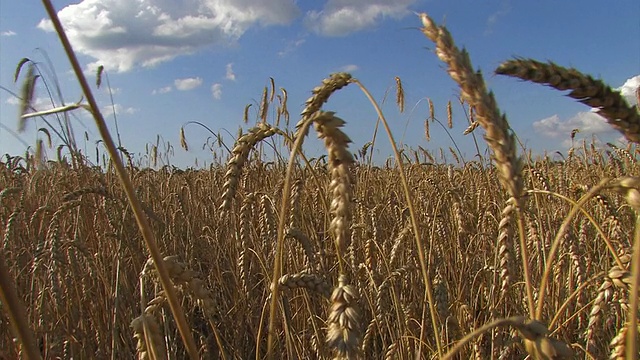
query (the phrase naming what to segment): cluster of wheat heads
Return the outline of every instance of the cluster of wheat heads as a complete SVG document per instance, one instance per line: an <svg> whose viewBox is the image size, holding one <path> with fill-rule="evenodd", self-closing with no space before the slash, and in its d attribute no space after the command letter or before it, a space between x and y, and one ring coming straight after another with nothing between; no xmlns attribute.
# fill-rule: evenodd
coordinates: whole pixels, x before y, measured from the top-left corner
<svg viewBox="0 0 640 360"><path fill-rule="evenodd" d="M341 130L344 120L322 107L336 90L359 81L344 73L333 74L313 90L294 132L279 128L278 120L286 111L286 92L280 97L276 120L269 124L267 107L275 101L275 84L265 90L256 126L238 137L225 167L182 171L140 169L129 165L124 181L117 165L104 170L55 162L37 170L31 159L8 158L0 163L1 307L0 347L5 357L118 358L136 353L139 358L367 358L512 358L561 359L580 354L587 358L637 358L637 296L638 284L637 213L640 201L636 145L599 151L590 143L573 149L564 161L526 159L517 155L515 137L480 75L473 70L467 53L456 48L449 32L421 14L424 34L436 43L436 54L447 64L452 78L460 84L462 98L473 110L469 133L481 126L493 155L492 165L474 160L451 165L426 162L429 151L413 152L415 161L396 150L396 162L382 167L356 162L348 149L349 137ZM501 65L499 72L573 91L571 96L601 109L601 113L633 142L637 137L637 114L608 87L576 71L530 61L518 60ZM281 137L291 153L289 160L262 161L255 148L275 137ZM302 150L303 141L313 127L327 148L326 160L309 161ZM171 301L176 301L188 327L186 336ZM141 237L138 211L146 220L147 234ZM402 83L397 79L398 106L403 109ZM158 257L146 255L156 243ZM128 179L136 203L124 185Z"/></svg>

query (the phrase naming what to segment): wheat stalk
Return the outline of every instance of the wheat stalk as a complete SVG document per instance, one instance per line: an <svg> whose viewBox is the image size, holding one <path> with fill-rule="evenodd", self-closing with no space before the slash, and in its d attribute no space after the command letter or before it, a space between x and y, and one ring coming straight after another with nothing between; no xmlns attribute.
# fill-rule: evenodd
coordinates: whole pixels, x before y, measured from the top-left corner
<svg viewBox="0 0 640 360"><path fill-rule="evenodd" d="M157 267L163 288L165 288L172 313L177 323L183 341L191 358L197 358L197 352L194 339L190 332L182 309L171 286L169 278L165 268L161 265L162 257L153 233L146 218L144 217L140 202L136 196L131 182L119 157L114 143L98 105L90 88L67 36L63 28L57 13L49 0L43 0L43 4L61 42L89 105L97 127L115 167L119 179L124 189L135 216L136 221L146 243L148 249Z"/></svg>
<svg viewBox="0 0 640 360"><path fill-rule="evenodd" d="M500 113L493 94L487 91L482 74L474 71L468 54L465 50L459 50L455 45L452 37L445 27L437 25L428 15L420 14L423 26L422 32L436 44L436 54L448 67L448 72L451 78L459 84L462 99L475 109L476 120L485 130L485 139L492 150L501 183L507 190L509 194L514 200L516 211L519 212L523 205L523 194L522 163L516 152L515 136L511 133L506 117ZM527 293L527 302L530 314L534 314L534 305L533 288L529 266L529 261L526 248L522 216L518 216L518 226L525 285Z"/></svg>
<svg viewBox="0 0 640 360"><path fill-rule="evenodd" d="M278 225L278 232L274 262L273 279L272 277L271 290L272 296L269 308L269 318L267 344L267 358L273 357L273 340L275 329L275 317L276 313L279 282L278 281L282 273L282 264L283 246L285 235L285 221L291 193L291 181L296 157L301 148L308 131L321 107L329 98L333 93L347 85L351 82L351 75L344 73L336 73L323 80L322 84L312 90L313 95L305 103L305 107L302 112L302 118L296 126L295 141L292 148L285 176L282 198L281 208ZM342 225L334 227L334 231L340 231L344 230ZM335 209L341 212L345 209Z"/></svg>

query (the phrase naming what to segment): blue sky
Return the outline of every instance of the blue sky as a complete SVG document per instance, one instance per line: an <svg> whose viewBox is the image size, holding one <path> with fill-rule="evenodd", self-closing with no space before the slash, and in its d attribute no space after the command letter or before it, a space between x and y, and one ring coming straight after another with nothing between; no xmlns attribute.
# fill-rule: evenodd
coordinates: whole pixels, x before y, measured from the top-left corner
<svg viewBox="0 0 640 360"><path fill-rule="evenodd" d="M107 70L123 145L140 160L147 145L155 144L158 137L174 146L171 162L184 167L211 162L212 154L201 148L211 134L195 124L184 128L190 151L180 149L179 130L188 121L199 121L221 135L229 147L240 126L247 128L256 121L259 99L271 76L277 88L286 88L292 127L312 89L332 72L347 70L360 80L381 103L398 142L413 148L421 146L437 154L440 147L446 150L454 144L441 126L431 123L431 141L425 140L424 121L429 116L427 98L434 102L436 117L446 123L446 104L453 100L454 127L450 134L468 159L476 153L472 137L461 135L468 124L457 98L459 91L432 50L434 45L419 31L420 21L414 12L427 12L435 21L448 27L458 46L468 48L474 66L482 70L488 84L519 138L535 153L567 151L571 129L580 129L577 139L596 139L600 143L620 141L620 136L590 110L552 89L492 74L498 64L515 56L554 61L560 65L574 67L620 89L633 104L635 87L640 86L640 2L633 0L603 1L506 1L334 0L322 1L262 0L86 0L79 2L53 1L92 84L94 80L93 69L102 64ZM66 103L80 100L80 91L39 1L4 1L0 3L0 85L18 94L21 86L13 82L14 69L21 58L27 57L45 66L50 57ZM345 130L352 139L353 152L372 139L376 116L372 107L355 84L337 93L324 107L347 121ZM34 145L44 121L31 118L25 132L16 135L18 102L8 91L0 90L0 154L22 154L26 144ZM93 157L98 134L89 116L78 111L73 123L80 147ZM106 85L95 91L111 128L115 132L112 103ZM400 113L395 105L395 76L402 78L406 99L406 112ZM36 90L36 106L40 111L52 107L42 82ZM383 133L376 145L375 159L382 161L392 153ZM309 139L305 149L313 157L322 151L319 141ZM249 124L242 121L245 106L252 103ZM273 120L276 108L272 105L270 116ZM51 74L44 79L53 84Z"/></svg>

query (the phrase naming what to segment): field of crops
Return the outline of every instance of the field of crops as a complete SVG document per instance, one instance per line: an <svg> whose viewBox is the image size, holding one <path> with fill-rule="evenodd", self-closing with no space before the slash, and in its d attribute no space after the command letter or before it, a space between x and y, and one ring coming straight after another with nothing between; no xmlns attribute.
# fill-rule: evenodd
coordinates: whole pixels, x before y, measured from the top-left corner
<svg viewBox="0 0 640 360"><path fill-rule="evenodd" d="M447 30L422 14L423 33L436 44L436 52L460 87L462 100L470 107L468 136L484 136L493 156L464 160L452 149L454 163L444 163L423 148L396 154L396 160L377 167L367 162L367 148L354 156L341 118L321 108L333 93L346 86L362 86L347 73L333 74L315 88L294 131L284 130L264 119L237 140L226 163L205 169L147 168L112 160L100 167L84 165L82 157L39 164L37 158L4 157L0 163L0 311L0 358L34 357L71 359L138 358L305 359L343 358L356 359L523 359L528 355L535 359L635 359L638 353L638 296L640 255L637 213L640 208L640 178L635 144L640 138L640 113L607 86L575 70L529 60L507 61L496 72L570 91L570 96L595 108L633 145L601 149L579 141L561 160L525 157L480 75L473 70L467 53L456 48ZM304 138L316 134L324 141L328 156L308 160L303 151ZM282 160L262 161L259 146L278 137L290 153L281 153ZM398 105L403 103L398 79Z"/></svg>

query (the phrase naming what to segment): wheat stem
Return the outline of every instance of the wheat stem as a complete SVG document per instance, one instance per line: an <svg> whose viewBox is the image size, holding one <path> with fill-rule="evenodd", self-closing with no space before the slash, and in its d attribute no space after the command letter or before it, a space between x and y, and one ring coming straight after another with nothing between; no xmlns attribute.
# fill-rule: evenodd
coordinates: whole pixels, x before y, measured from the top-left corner
<svg viewBox="0 0 640 360"><path fill-rule="evenodd" d="M434 330L439 328L437 317L437 312L434 305L433 285L428 274L428 268L424 251L424 245L419 231L417 217L412 198L412 193L407 180L401 156L390 128L379 106L373 97L363 84L354 79L353 82L358 85L374 107L386 131L396 159L399 174L411 220L413 233L415 241L421 269L422 276L424 282L428 300L432 325ZM434 335L437 347L438 357L442 357L442 345L438 331L434 331Z"/></svg>
<svg viewBox="0 0 640 360"><path fill-rule="evenodd" d="M606 186L610 179L603 179L595 186L588 191L575 205L564 219L562 224L559 229L553 242L550 250L547 256L545 269L540 284L540 288L538 298L538 302L535 314L535 319L541 319L542 315L543 307L545 303L545 299L547 283L550 278L550 274L555 256L560 247L562 237L571 223L573 219L588 200L589 200L598 192Z"/></svg>
<svg viewBox="0 0 640 360"><path fill-rule="evenodd" d="M629 294L629 307L627 323L626 346L626 356L627 360L637 359L638 350L638 309L640 301L638 297L638 293L640 289L640 214L636 213L636 220L633 243L633 251L631 269L632 279L631 288Z"/></svg>
<svg viewBox="0 0 640 360"><path fill-rule="evenodd" d="M97 127L115 167L119 179L123 187L151 256L157 268L162 285L166 293L169 304L187 351L192 359L198 359L198 352L190 328L187 323L185 316L170 279L167 270L163 265L162 256L156 242L154 234L149 225L148 221L127 174L99 108L71 45L54 8L50 0L43 0L43 4L52 22L72 67L89 105Z"/></svg>

